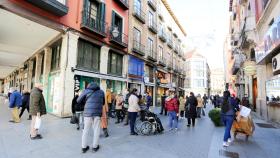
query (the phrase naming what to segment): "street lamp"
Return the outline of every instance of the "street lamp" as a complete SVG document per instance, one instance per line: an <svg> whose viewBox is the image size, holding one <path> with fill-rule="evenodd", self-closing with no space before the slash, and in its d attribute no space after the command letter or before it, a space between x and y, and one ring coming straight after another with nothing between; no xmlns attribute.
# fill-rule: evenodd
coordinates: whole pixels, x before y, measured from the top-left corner
<svg viewBox="0 0 280 158"><path fill-rule="evenodd" d="M118 31L118 27L114 27L114 28L112 32L113 37L116 38L118 37L120 32Z"/></svg>

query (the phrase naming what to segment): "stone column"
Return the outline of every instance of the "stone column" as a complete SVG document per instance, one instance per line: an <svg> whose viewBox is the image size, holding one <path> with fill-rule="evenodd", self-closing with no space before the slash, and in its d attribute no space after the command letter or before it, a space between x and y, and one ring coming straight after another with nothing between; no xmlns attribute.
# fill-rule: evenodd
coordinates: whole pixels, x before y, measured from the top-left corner
<svg viewBox="0 0 280 158"><path fill-rule="evenodd" d="M75 68L77 64L78 46L78 40L79 36L70 31L63 35L61 51L61 71L60 75L61 85L61 94L62 92L61 98L62 96L61 107L57 110L60 110L58 112L61 117L66 117L71 115L71 103L74 96L74 72L72 72L72 67Z"/></svg>
<svg viewBox="0 0 280 158"><path fill-rule="evenodd" d="M248 80L249 84L249 88L248 89L249 92L248 95L249 93L248 97L250 104L253 104L253 77L251 76L248 77L249 81Z"/></svg>
<svg viewBox="0 0 280 158"><path fill-rule="evenodd" d="M28 62L28 66L27 79L27 90L30 91L31 91L32 76L33 64L34 61L33 60L29 60Z"/></svg>
<svg viewBox="0 0 280 158"><path fill-rule="evenodd" d="M256 107L257 112L262 118L267 119L267 114L266 97L266 92L265 88L266 76L266 66L264 65L258 65L257 67L258 87L258 94L257 98Z"/></svg>
<svg viewBox="0 0 280 158"><path fill-rule="evenodd" d="M105 74L107 74L108 64L108 56L109 50L110 48L106 46L102 46L100 50L100 73ZM105 92L107 88L106 79L101 79L100 82L100 88Z"/></svg>
<svg viewBox="0 0 280 158"><path fill-rule="evenodd" d="M35 78L34 83L39 82L40 78L41 70L41 65L43 64L42 61L42 55L43 54L40 53L36 54L36 64L35 68L36 66L35 74Z"/></svg>
<svg viewBox="0 0 280 158"><path fill-rule="evenodd" d="M50 72L51 66L51 48L49 47L45 47L47 48L44 48L45 57L44 58L44 63L43 61L44 66L43 73L44 71L43 78L43 84L45 97L47 96L46 91L47 93L48 83L48 77Z"/></svg>

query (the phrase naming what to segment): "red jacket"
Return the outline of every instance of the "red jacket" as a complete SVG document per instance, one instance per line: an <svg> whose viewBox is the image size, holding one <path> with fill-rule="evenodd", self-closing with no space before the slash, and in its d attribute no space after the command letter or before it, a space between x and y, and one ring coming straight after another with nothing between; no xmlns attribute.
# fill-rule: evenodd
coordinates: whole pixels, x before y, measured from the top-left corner
<svg viewBox="0 0 280 158"><path fill-rule="evenodd" d="M177 114L179 111L179 106L177 98L171 98L167 97L165 101L165 107L167 110L168 111L175 111Z"/></svg>

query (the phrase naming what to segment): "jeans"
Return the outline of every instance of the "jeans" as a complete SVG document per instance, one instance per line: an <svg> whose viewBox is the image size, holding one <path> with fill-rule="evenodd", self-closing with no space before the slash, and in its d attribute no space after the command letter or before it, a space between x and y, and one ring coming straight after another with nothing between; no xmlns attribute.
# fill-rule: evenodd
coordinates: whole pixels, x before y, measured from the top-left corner
<svg viewBox="0 0 280 158"><path fill-rule="evenodd" d="M168 125L171 130L173 128L173 124L174 126L174 128L178 128L178 124L177 115L175 111L169 111L167 112L168 118ZM173 123L174 120L174 124Z"/></svg>
<svg viewBox="0 0 280 158"><path fill-rule="evenodd" d="M95 148L99 145L100 129L100 117L96 117L98 116L94 117L84 117L84 128L82 136L82 148L86 148L88 143L88 138L90 134L90 131L92 128L93 132L93 143L92 147Z"/></svg>
<svg viewBox="0 0 280 158"><path fill-rule="evenodd" d="M84 121L83 112L81 111L77 112L75 112L75 116L79 119L78 120L76 124L78 129L79 128L81 127L83 130L84 126Z"/></svg>
<svg viewBox="0 0 280 158"><path fill-rule="evenodd" d="M202 107L197 107L197 117L201 117L201 111Z"/></svg>
<svg viewBox="0 0 280 158"><path fill-rule="evenodd" d="M225 142L227 142L228 139L231 138L231 134L230 133L232 125L234 120L234 116L228 115L222 115L222 120L225 126L224 141Z"/></svg>
<svg viewBox="0 0 280 158"><path fill-rule="evenodd" d="M130 129L131 133L135 133L134 129L135 125L136 118L137 116L137 112L128 112L128 114L130 125Z"/></svg>
<svg viewBox="0 0 280 158"><path fill-rule="evenodd" d="M29 114L29 106L27 107L23 106L21 109L21 111L19 115L19 118L21 118L21 116L22 116L24 111L25 111L26 108Z"/></svg>

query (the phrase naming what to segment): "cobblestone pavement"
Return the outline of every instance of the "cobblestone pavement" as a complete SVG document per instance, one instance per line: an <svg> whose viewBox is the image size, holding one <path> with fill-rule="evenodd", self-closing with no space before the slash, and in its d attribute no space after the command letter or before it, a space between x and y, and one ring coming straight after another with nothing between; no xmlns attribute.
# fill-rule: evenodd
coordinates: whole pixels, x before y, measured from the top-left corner
<svg viewBox="0 0 280 158"><path fill-rule="evenodd" d="M242 136L238 136L238 138L231 147L225 149L221 148L223 132L223 128L215 128L207 116L197 120L197 127L186 127L186 120L180 120L178 131L165 132L161 135L145 136L129 136L129 127L121 124L115 125L114 119L110 119L109 128L110 137L106 138L102 136L100 140L100 149L97 153L88 152L85 154L81 154L81 131L77 131L74 125L69 124L69 118L63 119L48 115L43 117L43 121L41 133L44 138L41 140L30 140L29 133L30 121L26 120L27 114L23 115L22 123L16 124L8 123L10 113L6 105L0 102L0 158L51 158L75 158L80 157L85 158L89 157L100 158L106 158L110 157L117 158L142 158L146 157L157 158L210 158L227 157L222 155L236 153L238 157L250 158L253 157L278 158L280 146L280 133L279 129L266 129L257 127L253 137L247 142ZM165 129L167 125L167 120L166 116L160 116ZM256 121L261 122L261 120Z"/></svg>

